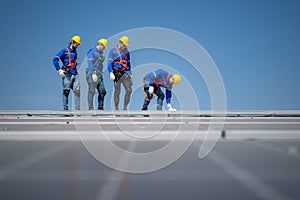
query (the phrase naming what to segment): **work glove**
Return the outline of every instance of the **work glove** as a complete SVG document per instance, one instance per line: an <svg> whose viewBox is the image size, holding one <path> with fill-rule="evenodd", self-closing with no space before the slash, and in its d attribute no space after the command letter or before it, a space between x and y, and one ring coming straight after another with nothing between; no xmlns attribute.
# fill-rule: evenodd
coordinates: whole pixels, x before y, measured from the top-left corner
<svg viewBox="0 0 300 200"><path fill-rule="evenodd" d="M59 68L58 72L62 79L63 78L65 77L64 71L65 72L64 70L60 69Z"/></svg>
<svg viewBox="0 0 300 200"><path fill-rule="evenodd" d="M115 80L115 76L112 71L111 73L110 71L110 78L111 80Z"/></svg>
<svg viewBox="0 0 300 200"><path fill-rule="evenodd" d="M167 105L169 111L176 111L176 109L172 107L172 106L169 102Z"/></svg>
<svg viewBox="0 0 300 200"><path fill-rule="evenodd" d="M149 93L152 94L153 94L154 90L154 88L155 87L151 86L149 88Z"/></svg>
<svg viewBox="0 0 300 200"><path fill-rule="evenodd" d="M97 82L98 80L98 76L94 73L93 72L92 77L93 82Z"/></svg>

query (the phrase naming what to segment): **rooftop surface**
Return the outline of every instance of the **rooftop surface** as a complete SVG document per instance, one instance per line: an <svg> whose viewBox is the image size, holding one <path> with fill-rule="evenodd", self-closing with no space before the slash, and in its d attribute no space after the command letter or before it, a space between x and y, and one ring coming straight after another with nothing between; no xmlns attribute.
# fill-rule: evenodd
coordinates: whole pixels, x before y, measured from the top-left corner
<svg viewBox="0 0 300 200"><path fill-rule="evenodd" d="M124 200L147 199L270 199L300 199L300 192L298 188L300 182L300 111L295 110L265 111L192 111L161 112L153 111L144 112L138 111L76 111L40 111L0 111L0 199L89 199L120 199ZM167 159L176 155L176 147L167 152L162 151L166 147L171 146L175 143L179 149L186 144L187 146L177 159L165 166L156 167L165 160L149 160L135 160L135 154L144 155L153 152L167 153ZM119 153L110 150L107 145L109 141L123 151ZM200 159L200 151L206 148L211 150ZM109 160L99 159L103 151ZM90 147L100 147L100 152L94 152ZM125 152L131 152L135 153L128 156ZM138 169L148 168L148 172Z"/></svg>

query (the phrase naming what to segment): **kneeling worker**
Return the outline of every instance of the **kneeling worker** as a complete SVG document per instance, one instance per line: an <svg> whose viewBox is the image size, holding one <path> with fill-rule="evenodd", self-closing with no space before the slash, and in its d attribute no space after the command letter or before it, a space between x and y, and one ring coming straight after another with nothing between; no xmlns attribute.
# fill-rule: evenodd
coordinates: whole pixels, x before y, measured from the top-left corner
<svg viewBox="0 0 300 200"><path fill-rule="evenodd" d="M145 98L142 110L147 110L150 102L153 97L154 94L157 95L157 110L162 110L163 102L163 101L165 97L166 96L167 108L168 106L169 111L176 111L176 109L172 107L171 102L172 92L171 92L173 84L175 87L181 80L181 76L178 74L171 74L167 71L162 69L159 69L154 72L151 72L145 75L143 79L143 86L145 94ZM166 95L161 91L160 87L162 87L166 88Z"/></svg>

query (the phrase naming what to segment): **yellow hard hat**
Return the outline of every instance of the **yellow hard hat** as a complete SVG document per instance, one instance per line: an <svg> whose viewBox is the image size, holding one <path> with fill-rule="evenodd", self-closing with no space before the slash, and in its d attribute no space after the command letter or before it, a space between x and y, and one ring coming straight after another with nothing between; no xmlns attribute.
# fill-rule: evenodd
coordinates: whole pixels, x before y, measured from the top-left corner
<svg viewBox="0 0 300 200"><path fill-rule="evenodd" d="M126 36L122 36L120 39L120 40L125 46L129 46L129 38Z"/></svg>
<svg viewBox="0 0 300 200"><path fill-rule="evenodd" d="M106 39L102 38L98 40L98 43L101 44L106 48L108 47L108 41Z"/></svg>
<svg viewBox="0 0 300 200"><path fill-rule="evenodd" d="M174 82L174 86L176 86L181 80L181 76L178 74L173 74Z"/></svg>
<svg viewBox="0 0 300 200"><path fill-rule="evenodd" d="M77 42L75 43L81 44L81 40L80 36L76 35L74 36L73 36L71 40Z"/></svg>

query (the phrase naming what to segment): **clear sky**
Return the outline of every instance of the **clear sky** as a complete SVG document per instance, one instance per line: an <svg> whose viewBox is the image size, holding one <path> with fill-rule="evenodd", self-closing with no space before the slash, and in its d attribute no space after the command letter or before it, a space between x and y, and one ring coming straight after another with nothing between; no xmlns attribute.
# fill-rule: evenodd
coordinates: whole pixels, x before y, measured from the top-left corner
<svg viewBox="0 0 300 200"><path fill-rule="evenodd" d="M171 29L182 33L190 37L202 45L214 61L218 68L222 77L226 91L228 110L300 109L300 0L205 0L165 1L161 0L143 1L139 0L133 1L67 0L63 1L59 0L44 1L40 0L13 0L7 1L1 0L0 5L1 36L0 41L1 47L0 88L1 92L0 105L0 110L27 110L31 109L58 110L62 109L62 87L60 78L52 63L52 59L59 50L66 47L71 37L78 33L82 39L82 45L78 48L79 62L83 63L87 50L94 46L100 37L109 37L126 30L143 27L159 27ZM161 63L169 66L174 65L174 56L164 53L158 55L157 51L146 50L132 53L132 62L133 68L148 63ZM204 82L199 78L191 78L189 83L199 85L193 88L197 96L201 109L210 109L210 98ZM105 104L105 109L111 109L111 96L114 89L106 71L105 78L105 86L108 91ZM130 109L140 109L142 105L142 91L134 91ZM136 85L141 82L142 77L133 77ZM177 62L188 68L188 64L181 60ZM181 109L193 109L193 106L189 107L182 106ZM110 49L117 44L109 44ZM81 82L85 82L85 77L81 77ZM189 77L188 71L184 76ZM181 92L177 87L176 93ZM129 39L134 43L134 38ZM174 97L175 106L177 101Z"/></svg>

